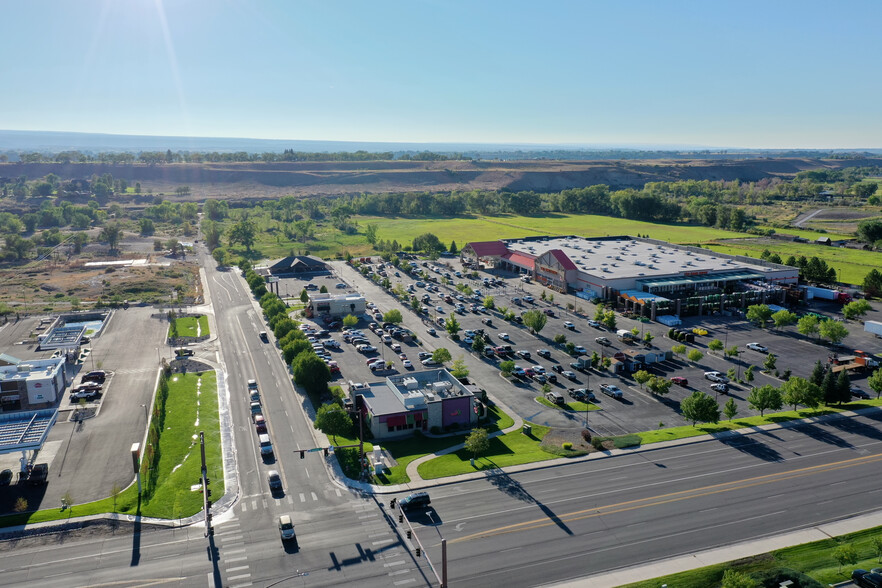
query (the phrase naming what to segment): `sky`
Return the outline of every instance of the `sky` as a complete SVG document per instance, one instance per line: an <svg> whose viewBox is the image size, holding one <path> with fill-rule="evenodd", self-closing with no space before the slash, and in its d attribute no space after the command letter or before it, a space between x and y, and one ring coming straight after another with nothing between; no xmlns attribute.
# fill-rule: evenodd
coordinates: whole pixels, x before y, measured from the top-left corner
<svg viewBox="0 0 882 588"><path fill-rule="evenodd" d="M595 145L695 145L726 148L882 148L882 44L878 43L882 1L815 0L663 1L655 0L557 1L425 0L381 1L93 0L28 2L1 0L0 5L0 129L126 134L316 140Z"/></svg>

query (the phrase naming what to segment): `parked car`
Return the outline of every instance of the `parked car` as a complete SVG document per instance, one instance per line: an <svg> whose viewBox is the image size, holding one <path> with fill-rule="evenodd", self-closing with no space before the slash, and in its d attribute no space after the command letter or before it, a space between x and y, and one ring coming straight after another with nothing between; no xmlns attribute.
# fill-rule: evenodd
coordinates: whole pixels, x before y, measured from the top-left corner
<svg viewBox="0 0 882 588"><path fill-rule="evenodd" d="M768 353L768 348L756 342L751 342L746 345L746 348L759 352L764 353Z"/></svg>
<svg viewBox="0 0 882 588"><path fill-rule="evenodd" d="M368 344L357 345L356 350L362 353L368 353L375 352L378 350L375 346Z"/></svg>
<svg viewBox="0 0 882 588"><path fill-rule="evenodd" d="M523 300L528 303L534 303L534 298L531 296L528 295L523 297Z"/></svg>
<svg viewBox="0 0 882 588"><path fill-rule="evenodd" d="M570 321L565 321L563 324L564 328L571 330L575 330L575 324Z"/></svg>
<svg viewBox="0 0 882 588"><path fill-rule="evenodd" d="M571 380L576 380L577 377L575 372L567 370L562 372L561 371L561 375Z"/></svg>
<svg viewBox="0 0 882 588"><path fill-rule="evenodd" d="M556 372L561 374L565 371L562 365L558 364L556 364L552 366L552 370Z"/></svg>
<svg viewBox="0 0 882 588"><path fill-rule="evenodd" d="M592 391L585 388L570 388L568 391L568 395L572 398L579 401L593 401L597 399Z"/></svg>
<svg viewBox="0 0 882 588"><path fill-rule="evenodd" d="M48 470L49 468L48 463L39 463L34 465L29 474L28 479L28 483L31 485L39 485L46 484L48 480Z"/></svg>
<svg viewBox="0 0 882 588"><path fill-rule="evenodd" d="M529 351L525 350L518 350L517 352L516 350L516 355L522 358L527 360L531 358L531 355Z"/></svg>
<svg viewBox="0 0 882 588"><path fill-rule="evenodd" d="M255 429L258 434L267 433L267 426L265 418L262 414L254 414L253 418Z"/></svg>
<svg viewBox="0 0 882 588"><path fill-rule="evenodd" d="M82 382L89 381L94 381L99 383L103 383L107 377L107 373L102 370L97 370L86 373L82 378Z"/></svg>
<svg viewBox="0 0 882 588"><path fill-rule="evenodd" d="M559 391L553 390L552 391L546 392L544 396L549 401L556 405L565 405L565 400L562 394Z"/></svg>
<svg viewBox="0 0 882 588"><path fill-rule="evenodd" d="M721 372L715 371L704 372L704 377L709 380L713 382L722 383L728 383L729 379L724 375Z"/></svg>
<svg viewBox="0 0 882 588"><path fill-rule="evenodd" d="M729 389L728 384L724 383L715 383L711 385L711 389L715 392L722 394L728 394Z"/></svg>
<svg viewBox="0 0 882 588"><path fill-rule="evenodd" d="M859 388L851 388L851 396L854 398L859 398L864 400L868 400L871 398L869 394Z"/></svg>
<svg viewBox="0 0 882 588"><path fill-rule="evenodd" d="M598 337L594 339L596 343L603 346L610 346L611 342L605 337Z"/></svg>
<svg viewBox="0 0 882 588"><path fill-rule="evenodd" d="M601 384L600 389L602 393L612 398L617 399L623 399L623 393L616 385L612 384Z"/></svg>
<svg viewBox="0 0 882 588"><path fill-rule="evenodd" d="M75 387L70 391L74 392L87 391L100 391L103 387L102 385L96 382L92 381L86 381Z"/></svg>
<svg viewBox="0 0 882 588"><path fill-rule="evenodd" d="M675 384L679 385L683 387L687 387L688 386L688 382L687 378L683 377L675 376L670 379L671 382Z"/></svg>
<svg viewBox="0 0 882 588"><path fill-rule="evenodd" d="M536 353L538 356L543 357L549 359L551 358L551 354L550 350L546 349L538 349Z"/></svg>
<svg viewBox="0 0 882 588"><path fill-rule="evenodd" d="M13 473L11 469L4 469L0 474L0 487L5 486L9 486L13 477Z"/></svg>
<svg viewBox="0 0 882 588"><path fill-rule="evenodd" d="M88 400L92 400L100 396L100 392L97 390L84 389L86 390L77 390L73 391L70 395L70 400L78 400L83 399Z"/></svg>
<svg viewBox="0 0 882 588"><path fill-rule="evenodd" d="M588 352L587 351L585 347L580 345L578 345L574 347L574 353L577 355L584 355Z"/></svg>
<svg viewBox="0 0 882 588"><path fill-rule="evenodd" d="M424 351L420 351L419 353L418 351L418 359L421 360L421 361L432 357L432 354L428 352Z"/></svg>
<svg viewBox="0 0 882 588"><path fill-rule="evenodd" d="M436 330L433 328L428 328L427 331L428 334L432 336L436 336Z"/></svg>
<svg viewBox="0 0 882 588"><path fill-rule="evenodd" d="M506 341L510 341L510 337L509 337L508 333L504 332L500 333L499 333L498 337L502 340Z"/></svg>
<svg viewBox="0 0 882 588"><path fill-rule="evenodd" d="M600 329L602 327L601 323L595 320L591 319L587 321L587 324L591 327Z"/></svg>
<svg viewBox="0 0 882 588"><path fill-rule="evenodd" d="M431 357L428 358L421 361L422 365L427 366L435 366L440 364L441 363L437 361Z"/></svg>

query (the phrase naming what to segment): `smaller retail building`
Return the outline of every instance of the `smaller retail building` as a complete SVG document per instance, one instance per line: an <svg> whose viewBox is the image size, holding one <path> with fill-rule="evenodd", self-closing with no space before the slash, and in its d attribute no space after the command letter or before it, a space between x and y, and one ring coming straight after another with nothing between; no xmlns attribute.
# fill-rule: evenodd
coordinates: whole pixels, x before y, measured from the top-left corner
<svg viewBox="0 0 882 588"><path fill-rule="evenodd" d="M0 365L0 410L7 411L14 410L54 403L59 396L61 396L66 385L65 364L63 357L50 359L15 360L8 365Z"/></svg>
<svg viewBox="0 0 882 588"><path fill-rule="evenodd" d="M335 317L342 317L350 314L356 316L363 315L366 311L366 307L365 298L358 294L341 294L319 293L311 293L305 309L306 316L311 318L324 316Z"/></svg>
<svg viewBox="0 0 882 588"><path fill-rule="evenodd" d="M362 413L365 427L371 431L374 439L382 439L409 435L416 431L444 430L450 427L467 429L477 423L476 396L444 368L391 376L382 382L350 385L350 394L363 396ZM354 406L358 404L353 397Z"/></svg>

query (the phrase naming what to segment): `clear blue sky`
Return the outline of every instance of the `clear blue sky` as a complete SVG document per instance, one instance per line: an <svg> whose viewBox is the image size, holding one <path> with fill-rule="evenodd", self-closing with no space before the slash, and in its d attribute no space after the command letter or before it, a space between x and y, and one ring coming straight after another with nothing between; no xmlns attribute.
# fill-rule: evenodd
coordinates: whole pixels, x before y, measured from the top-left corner
<svg viewBox="0 0 882 588"><path fill-rule="evenodd" d="M102 133L363 141L678 144L742 147L882 148L882 45L880 41L881 1L746 0L732 1L505 1L405 0L398 2L339 1L138 0L10 1L2 2L0 129L74 131Z"/></svg>

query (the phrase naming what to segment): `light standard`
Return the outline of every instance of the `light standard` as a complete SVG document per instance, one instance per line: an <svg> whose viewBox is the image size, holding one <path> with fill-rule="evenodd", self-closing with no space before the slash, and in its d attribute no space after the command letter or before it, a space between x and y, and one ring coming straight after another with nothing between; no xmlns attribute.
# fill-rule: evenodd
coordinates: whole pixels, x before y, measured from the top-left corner
<svg viewBox="0 0 882 588"><path fill-rule="evenodd" d="M585 422L585 429L589 428L588 427L588 420L589 406L588 402L590 397L588 396L591 392L590 385L590 368L587 368L585 374L586 372L586 390L585 401L586 405Z"/></svg>

